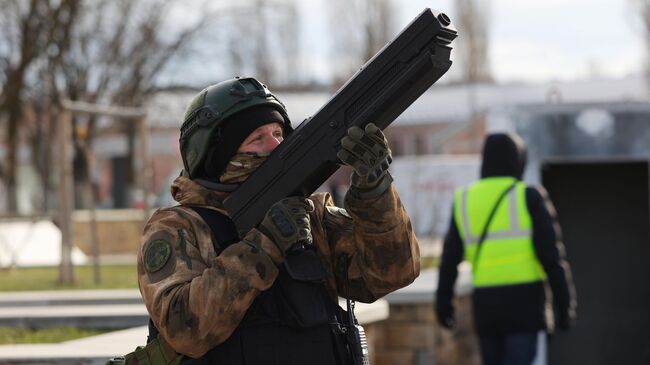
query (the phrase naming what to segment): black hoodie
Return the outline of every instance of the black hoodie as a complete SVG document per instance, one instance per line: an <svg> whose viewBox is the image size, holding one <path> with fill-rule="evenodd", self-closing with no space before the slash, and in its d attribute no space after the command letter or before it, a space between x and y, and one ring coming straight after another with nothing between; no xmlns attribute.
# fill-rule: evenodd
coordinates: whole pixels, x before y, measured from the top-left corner
<svg viewBox="0 0 650 365"><path fill-rule="evenodd" d="M473 289L473 309L476 328L480 335L531 332L553 328L553 322L548 320L546 312L545 282L541 282ZM526 187L526 204L532 220L532 238L537 256L545 271L553 294L556 324L561 329L567 329L574 320L576 302L570 267L564 256L565 251L554 209L544 189L540 187ZM516 134L492 134L487 137L483 149L483 162L481 168L481 178L509 176L521 180L526 162L526 153L524 141ZM464 248L452 213L449 229L444 242L439 273L439 279L435 305L438 319L442 324L453 317L453 289L457 276L457 265L463 260Z"/></svg>

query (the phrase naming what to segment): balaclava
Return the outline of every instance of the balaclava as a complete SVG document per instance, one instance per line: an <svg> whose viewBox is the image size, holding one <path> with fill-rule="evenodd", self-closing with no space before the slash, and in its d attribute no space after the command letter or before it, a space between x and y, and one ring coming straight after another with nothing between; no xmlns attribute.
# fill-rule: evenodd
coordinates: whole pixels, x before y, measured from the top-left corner
<svg viewBox="0 0 650 365"><path fill-rule="evenodd" d="M238 154L237 151L242 142L256 129L261 126L270 123L276 122L285 127L285 122L282 116L277 110L272 107L266 106L258 106L240 112L228 118L215 136L213 145L214 147L206 157L203 167L204 173L199 176L203 179L225 183L237 183L242 181L260 165L263 160L252 164L248 160L258 160L258 157L264 157L269 156L255 156L258 154ZM242 168L250 171L245 175L243 180L237 181L232 181L232 178L224 181L220 177L227 171L229 176L236 175L242 177L243 173ZM231 168L231 161L234 162L235 169Z"/></svg>

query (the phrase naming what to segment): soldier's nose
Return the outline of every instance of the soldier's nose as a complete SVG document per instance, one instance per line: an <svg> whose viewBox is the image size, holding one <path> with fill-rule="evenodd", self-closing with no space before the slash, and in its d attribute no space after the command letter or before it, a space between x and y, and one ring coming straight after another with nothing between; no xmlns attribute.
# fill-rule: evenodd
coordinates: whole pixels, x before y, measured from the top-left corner
<svg viewBox="0 0 650 365"><path fill-rule="evenodd" d="M280 144L282 140L275 137L276 136L272 136L268 138L267 139L266 145L268 152L272 151Z"/></svg>

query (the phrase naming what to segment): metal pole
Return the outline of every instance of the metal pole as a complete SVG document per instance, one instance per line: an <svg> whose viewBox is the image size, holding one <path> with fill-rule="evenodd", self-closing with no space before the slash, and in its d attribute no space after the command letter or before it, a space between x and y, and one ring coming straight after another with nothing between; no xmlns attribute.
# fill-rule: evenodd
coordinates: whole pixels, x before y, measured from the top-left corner
<svg viewBox="0 0 650 365"><path fill-rule="evenodd" d="M73 170L72 157L71 113L64 109L59 116L59 133L58 138L61 167L61 172L59 184L59 227L61 231L61 259L59 277L60 284L74 284L74 275L72 261L72 226L71 222L72 210L74 205L73 186Z"/></svg>
<svg viewBox="0 0 650 365"><path fill-rule="evenodd" d="M85 183L86 199L88 203L90 231L90 236L93 259L94 279L94 283L98 285L101 283L100 249L99 244L98 228L97 221L96 203L92 175L95 167L94 160L94 156L91 155L90 150L86 147L84 159L86 159L88 166L88 175Z"/></svg>
<svg viewBox="0 0 650 365"><path fill-rule="evenodd" d="M145 222L149 218L151 208L148 199L152 189L152 181L153 173L152 164L150 160L149 147L149 132L146 120L146 116L143 116L138 119L138 124L140 139L140 156L142 172L143 172L141 180L141 186L144 196L143 202L144 218Z"/></svg>

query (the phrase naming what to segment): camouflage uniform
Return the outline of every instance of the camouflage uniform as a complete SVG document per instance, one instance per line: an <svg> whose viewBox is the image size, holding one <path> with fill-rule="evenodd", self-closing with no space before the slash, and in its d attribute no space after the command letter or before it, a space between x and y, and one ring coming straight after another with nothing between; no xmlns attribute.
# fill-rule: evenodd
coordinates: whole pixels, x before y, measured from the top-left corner
<svg viewBox="0 0 650 365"><path fill-rule="evenodd" d="M237 327L251 304L259 293L271 287L278 274L282 256L276 245L257 229L253 229L240 241L229 246L221 252L214 252L211 229L190 206L208 207L225 213L222 203L229 193L209 189L182 175L173 182L171 190L174 198L181 205L156 211L145 226L138 257L138 277L140 290L149 313L160 332L175 350L191 357L199 357L228 338ZM340 296L364 302L371 302L412 282L419 275L419 247L408 216L392 184L381 196L370 200L359 200L349 193L346 197L346 210L334 206L329 193L318 193L311 196L315 208L310 217L314 245L327 272L326 287L333 299Z"/></svg>

